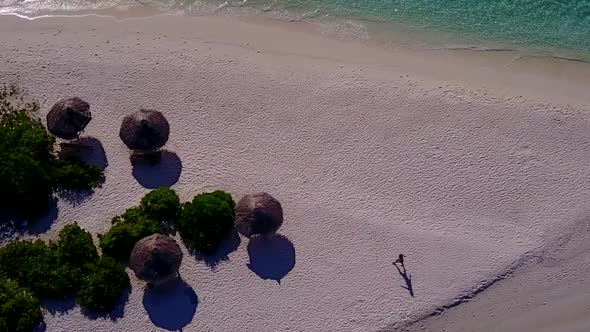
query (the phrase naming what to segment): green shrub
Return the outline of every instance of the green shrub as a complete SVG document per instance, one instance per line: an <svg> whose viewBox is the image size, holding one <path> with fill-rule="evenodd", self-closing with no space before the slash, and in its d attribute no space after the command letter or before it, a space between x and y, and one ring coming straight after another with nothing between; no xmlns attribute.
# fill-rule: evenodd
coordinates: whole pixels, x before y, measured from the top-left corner
<svg viewBox="0 0 590 332"><path fill-rule="evenodd" d="M83 189L89 190L99 185L103 176L102 171L94 166L89 166L79 161L59 161L54 152L55 139L40 121L34 117L40 106L36 103L23 103L16 88L12 87L2 87L0 91L0 189L0 207L18 210L20 218L26 219L39 217L47 212L51 195L56 189L72 190Z"/></svg>
<svg viewBox="0 0 590 332"><path fill-rule="evenodd" d="M161 227L159 222L143 217L138 217L138 219L133 222L126 222L126 219L115 223L107 233L99 236L100 244L103 254L121 261L127 261L136 242L145 237L160 232Z"/></svg>
<svg viewBox="0 0 590 332"><path fill-rule="evenodd" d="M98 252L94 244L90 233L80 228L78 224L73 224L67 225L60 231L58 245L57 247L60 261L63 264L67 264L78 267L83 267L85 264L95 262L98 258Z"/></svg>
<svg viewBox="0 0 590 332"><path fill-rule="evenodd" d="M71 224L65 226L59 235L59 240L57 244L57 251L59 264L65 268L71 276L72 287L77 290L80 287L82 278L87 271L87 264L95 262L99 258L97 249L93 242L92 237L90 233L82 229L76 224Z"/></svg>
<svg viewBox="0 0 590 332"><path fill-rule="evenodd" d="M187 246L195 250L203 252L207 254L213 253L218 247L221 242L229 233L234 226L235 216L234 208L235 204L230 195L222 191L214 191L216 192L200 194L194 197L193 201L184 205L181 215L177 223L177 228L181 237Z"/></svg>
<svg viewBox="0 0 590 332"><path fill-rule="evenodd" d="M17 281L20 285L29 289L35 293L39 298L61 298L74 294L76 290L72 281L72 277L68 267L60 265L55 243L49 245L40 240L34 241L14 241L10 242L0 250L0 270L5 278Z"/></svg>
<svg viewBox="0 0 590 332"><path fill-rule="evenodd" d="M52 159L51 152L54 141L39 121L29 118L26 113L18 113L3 120L0 124L0 189L0 205L9 208L15 208L23 218L37 217L45 213L48 208L49 196L52 191L53 182L48 172Z"/></svg>
<svg viewBox="0 0 590 332"><path fill-rule="evenodd" d="M151 191L142 198L140 206L147 216L155 220L162 221L174 221L178 215L180 208L180 201L175 191L168 187L164 187Z"/></svg>
<svg viewBox="0 0 590 332"><path fill-rule="evenodd" d="M88 165L79 160L73 159L69 159L67 160L57 160L53 163L50 174L57 188L69 190L91 190L99 186L103 181L103 172L96 166L92 165Z"/></svg>
<svg viewBox="0 0 590 332"><path fill-rule="evenodd" d="M0 270L3 276L16 281L22 286L31 290L40 298L54 298L58 299L73 295L78 291L83 276L86 271L85 265L98 260L98 254L90 234L80 228L76 223L65 227L60 233L58 242L46 243L40 240L34 241L11 241L4 247L0 249Z"/></svg>
<svg viewBox="0 0 590 332"><path fill-rule="evenodd" d="M109 312L114 308L126 289L130 288L130 281L124 265L117 262L109 257L103 256L95 263L89 265L89 273L84 277L81 289L78 294L78 301L82 308L92 312L105 313Z"/></svg>
<svg viewBox="0 0 590 332"><path fill-rule="evenodd" d="M4 279L0 279L0 331L28 332L33 330L43 319L39 301L30 291L20 287L16 282Z"/></svg>
<svg viewBox="0 0 590 332"><path fill-rule="evenodd" d="M111 222L113 225L118 224L133 224L143 220L147 218L147 217L143 209L139 207L134 207L126 210L122 215L114 217Z"/></svg>

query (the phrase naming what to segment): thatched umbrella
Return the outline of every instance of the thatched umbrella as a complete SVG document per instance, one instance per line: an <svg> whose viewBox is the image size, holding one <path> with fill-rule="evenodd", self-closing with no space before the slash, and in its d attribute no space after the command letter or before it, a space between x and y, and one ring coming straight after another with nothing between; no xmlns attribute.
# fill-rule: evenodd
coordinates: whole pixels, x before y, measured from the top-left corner
<svg viewBox="0 0 590 332"><path fill-rule="evenodd" d="M142 109L129 115L124 118L121 126L119 136L127 147L132 150L147 151L153 151L158 149L165 145L168 140L170 131L169 123L160 111Z"/></svg>
<svg viewBox="0 0 590 332"><path fill-rule="evenodd" d="M239 200L236 206L236 229L243 235L247 237L258 234L263 235L272 235L279 229L283 222L283 213L281 205L278 201L269 194L262 192L245 196Z"/></svg>
<svg viewBox="0 0 590 332"><path fill-rule="evenodd" d="M47 115L47 127L49 132L58 137L67 140L71 140L77 138L80 132L83 131L91 119L90 107L88 103L77 97L63 99L55 104Z"/></svg>
<svg viewBox="0 0 590 332"><path fill-rule="evenodd" d="M178 271L182 261L183 254L179 246L174 239L166 235L160 234L153 234L137 242L132 251L129 261L129 266L138 278L145 281L150 285L160 285L179 276Z"/></svg>

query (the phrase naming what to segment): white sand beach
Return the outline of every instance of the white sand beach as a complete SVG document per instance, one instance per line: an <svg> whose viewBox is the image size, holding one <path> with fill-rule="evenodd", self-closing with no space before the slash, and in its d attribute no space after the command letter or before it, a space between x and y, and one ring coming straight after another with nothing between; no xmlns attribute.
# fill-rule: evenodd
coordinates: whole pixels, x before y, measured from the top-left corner
<svg viewBox="0 0 590 332"><path fill-rule="evenodd" d="M459 331L460 322L471 319L466 331L487 331L471 314L497 308L496 318L527 311L512 331L527 331L528 323L547 316L541 305L555 301L551 294L581 294L588 268L567 268L588 261L588 251L572 248L565 257L551 249L563 239L577 239L587 234L590 196L590 123L589 64L523 56L513 53L390 48L320 35L314 25L232 17L186 17L164 16L119 21L109 17L45 18L32 20L0 16L0 83L18 83L42 103L43 116L58 99L75 95L89 101L94 117L83 135L99 139L107 156L106 181L89 199L75 204L60 199L55 222L32 225L42 238L53 238L64 225L75 221L94 234L107 231L112 217L135 205L150 188L171 184L184 201L203 191L223 189L238 199L245 194L265 190L281 202L286 218L280 233L289 239L271 248L249 248L245 238L214 269L186 253L180 274L199 299L195 309L183 291L172 299L158 300L145 294L143 284L132 277L132 290L121 317L89 319L76 308L44 315L47 331L235 331L387 331L428 326L412 323L436 312L445 312L423 324L438 324L431 331ZM159 167L134 173L118 133L122 117L142 107L163 111L171 125L170 152ZM410 296L403 278L390 263L403 253L415 296ZM446 311L442 308L467 298L513 269L513 273L467 302ZM562 305L589 306L588 293ZM527 306L511 306L511 294L521 294ZM573 312L561 311L564 326L578 318ZM559 270L564 274L563 282L546 277ZM577 331L566 327L546 330Z"/></svg>

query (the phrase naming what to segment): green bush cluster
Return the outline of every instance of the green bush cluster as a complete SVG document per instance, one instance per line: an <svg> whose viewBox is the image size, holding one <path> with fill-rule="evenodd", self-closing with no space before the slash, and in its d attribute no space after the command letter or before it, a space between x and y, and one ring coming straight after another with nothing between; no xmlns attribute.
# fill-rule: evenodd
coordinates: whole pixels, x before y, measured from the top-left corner
<svg viewBox="0 0 590 332"><path fill-rule="evenodd" d="M143 197L140 204L140 208L145 212L147 216L155 220L162 221L174 221L178 216L180 209L180 201L178 196L175 191L168 187L164 187L152 191Z"/></svg>
<svg viewBox="0 0 590 332"><path fill-rule="evenodd" d="M73 282L75 277L70 268L70 265L61 265L56 243L46 243L40 240L34 241L25 240L27 241L15 241L8 243L5 247L0 250L0 269L4 277L17 281L20 285L29 289L35 293L39 298L52 298L57 299L66 297L75 294L76 290Z"/></svg>
<svg viewBox="0 0 590 332"><path fill-rule="evenodd" d="M213 253L219 246L221 242L229 233L233 229L235 220L235 204L230 194L222 191L215 191L215 192L199 194L191 202L184 204L180 217L177 223L177 228L184 243L190 248L208 254Z"/></svg>
<svg viewBox="0 0 590 332"><path fill-rule="evenodd" d="M33 116L40 109L37 103L23 103L17 88L11 87L1 87L0 92L0 189L0 207L14 209L19 212L19 217L25 219L38 217L47 212L51 195L55 190L89 190L98 186L103 176L102 172L98 167L88 165L76 160L63 161L58 159L54 151L55 138L51 135L40 121Z"/></svg>
<svg viewBox="0 0 590 332"><path fill-rule="evenodd" d="M141 239L150 235L164 231L164 224L170 223L174 223L180 211L180 201L175 191L172 189L165 187L151 191L143 197L139 206L128 209L121 215L113 218L112 222L113 226L106 234L99 235L101 249L104 254L114 258L119 261L127 261L135 244Z"/></svg>
<svg viewBox="0 0 590 332"><path fill-rule="evenodd" d="M27 293L36 299L25 301L19 297L0 299L0 306L5 301L12 304L15 300L22 304L19 310L26 312L33 312L38 298L61 299L76 295L81 305L87 310L103 312L111 310L129 284L124 265L112 262L112 258L99 257L97 249L93 242L91 234L83 230L76 223L64 227L59 234L59 238L57 242L32 241L28 240L12 241L0 249L0 273L2 278L8 279L31 292ZM96 286L96 282L104 282L102 286ZM2 321L0 316L0 331L4 331L1 327ZM24 298L29 298L24 295L18 295Z"/></svg>
<svg viewBox="0 0 590 332"><path fill-rule="evenodd" d="M195 196L192 202L182 205L175 191L169 188L160 188L150 192L143 197L139 206L128 209L121 215L113 218L111 229L105 234L99 235L101 249L104 254L123 262L127 261L134 246L140 239L159 232L164 233L170 227L175 226L186 245L190 248L208 254L212 254L234 226L235 216L235 203L230 194L222 191L216 191Z"/></svg>
<svg viewBox="0 0 590 332"><path fill-rule="evenodd" d="M43 319L39 300L34 295L32 292L19 286L16 282L4 279L0 279L0 331L6 331L25 332L32 331Z"/></svg>
<svg viewBox="0 0 590 332"><path fill-rule="evenodd" d="M134 207L128 209L122 214L113 218L111 223L114 225L119 224L132 224L137 223L137 222L147 218L146 214L142 208L138 207Z"/></svg>
<svg viewBox="0 0 590 332"><path fill-rule="evenodd" d="M55 160L50 173L58 189L71 190L84 190L89 191L97 187L102 183L104 178L103 173L97 166L88 165L81 161L76 159L70 159L66 160Z"/></svg>
<svg viewBox="0 0 590 332"><path fill-rule="evenodd" d="M135 244L144 237L160 232L161 226L159 222L143 217L131 222L127 219L123 222L115 223L107 233L99 236L100 244L103 254L111 257L119 261L127 261Z"/></svg>
<svg viewBox="0 0 590 332"><path fill-rule="evenodd" d="M3 277L16 281L22 286L29 289L40 298L46 298L59 299L75 295L81 285L81 278L87 271L86 264L94 262L98 259L98 253L90 234L75 224L65 226L59 234L59 241L46 243L40 240L34 241L27 240L21 241L11 241L4 247L0 249L0 270Z"/></svg>
<svg viewBox="0 0 590 332"><path fill-rule="evenodd" d="M103 313L111 311L116 304L124 291L130 287L130 283L128 275L123 264L117 262L111 257L103 256L94 263L89 265L89 272L83 279L82 286L78 294L78 301L82 308L89 311Z"/></svg>

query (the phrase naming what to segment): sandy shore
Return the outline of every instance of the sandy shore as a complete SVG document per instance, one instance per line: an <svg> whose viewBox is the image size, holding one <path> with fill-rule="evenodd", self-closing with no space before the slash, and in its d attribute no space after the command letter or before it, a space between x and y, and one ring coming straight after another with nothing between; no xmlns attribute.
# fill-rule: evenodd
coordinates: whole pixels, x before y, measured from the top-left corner
<svg viewBox="0 0 590 332"><path fill-rule="evenodd" d="M588 219L580 220L570 234L560 235L556 234L556 240L548 243L547 247L537 253L515 271L480 293L468 302L446 311L442 314L425 319L409 326L405 331L449 331L458 332L481 331L541 331L545 332L556 331L581 332L590 330L590 321L587 316L590 309L590 282L587 277L590 273L590 247L587 240L590 230Z"/></svg>
<svg viewBox="0 0 590 332"><path fill-rule="evenodd" d="M182 18L169 16L121 21L97 17L36 19L32 21L0 16L0 82L18 82L42 102L44 112L62 96L78 95L90 102L94 117L85 134L100 140L107 156L106 184L87 200L75 204L59 201L57 219L41 237L53 237L65 224L75 221L94 233L108 230L110 218L137 203L148 187L171 184L185 200L202 191L224 189L237 197L253 191L267 191L283 203L286 221L281 231L291 242L279 244L279 263L255 273L247 267L255 255L245 239L214 269L187 254L180 273L200 299L193 317L164 318L172 312L182 315L187 309L182 296L154 304L136 279L122 316L116 320L85 318L77 308L46 314L47 331L158 331L183 321L185 331L362 331L395 330L471 295L508 271L543 257L548 244L577 231L588 213L590 124L587 64L526 57L504 52L428 51L378 48L373 45L341 41L317 34L314 26L221 17ZM173 129L168 148L178 156L149 172L133 173L126 150L117 136L122 117L140 107L153 108L165 113ZM405 254L415 297L410 296L403 279L391 264L400 251ZM261 278L290 263L296 264L279 282ZM529 275L537 281L545 278L542 271Z"/></svg>

